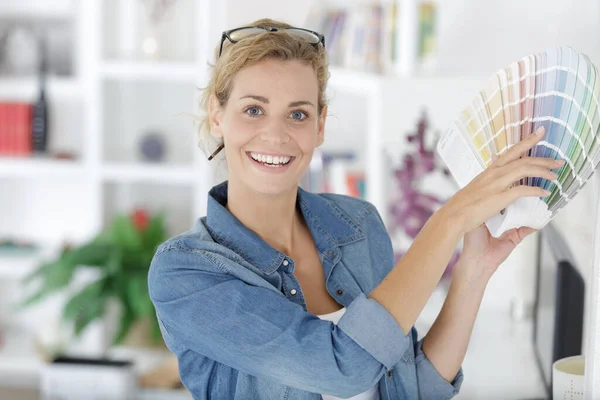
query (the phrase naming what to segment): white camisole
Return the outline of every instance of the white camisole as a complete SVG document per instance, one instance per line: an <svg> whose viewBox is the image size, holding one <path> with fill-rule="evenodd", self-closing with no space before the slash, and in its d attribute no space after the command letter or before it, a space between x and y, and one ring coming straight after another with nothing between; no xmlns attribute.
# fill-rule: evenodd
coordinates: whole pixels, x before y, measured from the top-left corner
<svg viewBox="0 0 600 400"><path fill-rule="evenodd" d="M347 400L380 400L378 385L376 385L368 390L364 392L350 398ZM321 315L316 315L321 319L330 321L337 325L338 322L346 310L345 306L344 308L332 313ZM322 400L341 400L340 398L324 394L322 396Z"/></svg>

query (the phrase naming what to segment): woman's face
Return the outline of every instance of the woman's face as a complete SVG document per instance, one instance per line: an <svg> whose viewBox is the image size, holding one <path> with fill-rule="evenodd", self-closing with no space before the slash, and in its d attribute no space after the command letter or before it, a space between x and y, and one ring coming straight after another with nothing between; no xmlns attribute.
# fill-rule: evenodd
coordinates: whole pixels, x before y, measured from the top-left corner
<svg viewBox="0 0 600 400"><path fill-rule="evenodd" d="M316 74L312 67L295 61L266 60L243 69L235 75L228 103L223 108L219 107L216 98L211 98L210 111L211 133L224 139L226 157L229 173L229 181L244 185L249 189L264 194L273 195L296 189L299 180L309 166L314 149L323 143L326 108L318 116L318 83Z"/></svg>

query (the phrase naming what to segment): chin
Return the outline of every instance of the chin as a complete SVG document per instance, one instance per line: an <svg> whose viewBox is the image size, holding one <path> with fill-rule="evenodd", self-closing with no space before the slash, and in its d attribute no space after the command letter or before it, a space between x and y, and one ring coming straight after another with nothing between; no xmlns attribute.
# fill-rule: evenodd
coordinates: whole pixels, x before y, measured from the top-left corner
<svg viewBox="0 0 600 400"><path fill-rule="evenodd" d="M263 179L257 178L252 179L247 182L248 187L252 190L262 195L267 196L275 196L283 194L288 193L292 190L296 190L298 184L298 180L288 180L286 181L278 179L268 179L268 177Z"/></svg>

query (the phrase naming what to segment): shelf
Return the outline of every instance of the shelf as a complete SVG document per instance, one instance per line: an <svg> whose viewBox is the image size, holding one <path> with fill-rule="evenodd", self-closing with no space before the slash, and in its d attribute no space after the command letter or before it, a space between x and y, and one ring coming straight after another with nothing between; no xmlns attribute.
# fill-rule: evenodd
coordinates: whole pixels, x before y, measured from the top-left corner
<svg viewBox="0 0 600 400"><path fill-rule="evenodd" d="M39 92L39 81L37 77L2 77L0 80L0 102L14 100L27 100L31 101L37 99ZM82 85L76 78L56 77L49 77L46 84L47 94L51 97L71 97L80 95Z"/></svg>
<svg viewBox="0 0 600 400"><path fill-rule="evenodd" d="M170 184L193 184L198 178L197 174L191 166L181 166L165 164L159 164L155 165L151 164L119 163L113 162L105 165L102 169L102 175L105 181L110 182L130 183L135 182L159 183Z"/></svg>
<svg viewBox="0 0 600 400"><path fill-rule="evenodd" d="M29 252L26 254L17 254L9 255L5 253L0 253L0 279L6 278L15 279L22 279L37 268L44 260L55 257L61 252L61 246L57 243L45 243L42 245L38 245L36 250Z"/></svg>
<svg viewBox="0 0 600 400"><path fill-rule="evenodd" d="M63 0L48 2L31 0L19 1L4 1L0 2L0 14L5 17L8 16L12 17L59 18L74 17L75 12L74 11L71 0Z"/></svg>
<svg viewBox="0 0 600 400"><path fill-rule="evenodd" d="M368 93L372 91L377 90L382 81L383 76L377 74L351 70L337 67L330 67L330 78L327 84L331 87L334 87L338 89L347 89L354 92L364 92Z"/></svg>
<svg viewBox="0 0 600 400"><path fill-rule="evenodd" d="M0 156L0 178L28 177L32 178L45 177L84 177L83 164L79 161L29 157L16 157Z"/></svg>
<svg viewBox="0 0 600 400"><path fill-rule="evenodd" d="M21 280L37 267L40 260L37 256L4 256L0 255L0 279L8 278Z"/></svg>
<svg viewBox="0 0 600 400"><path fill-rule="evenodd" d="M164 81L179 81L195 83L199 75L199 69L194 63L176 62L155 62L133 61L105 61L101 67L101 75L106 78L131 80L148 79L154 79Z"/></svg>

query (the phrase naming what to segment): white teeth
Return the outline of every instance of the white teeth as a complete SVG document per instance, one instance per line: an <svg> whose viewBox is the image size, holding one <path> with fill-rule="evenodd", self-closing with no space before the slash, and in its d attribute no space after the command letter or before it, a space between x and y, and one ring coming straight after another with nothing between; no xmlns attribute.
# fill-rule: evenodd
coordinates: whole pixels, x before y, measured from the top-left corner
<svg viewBox="0 0 600 400"><path fill-rule="evenodd" d="M284 165L288 163L290 161L291 157L283 156L278 156L264 155L257 153L251 152L250 154L253 159L259 162L267 164L278 165Z"/></svg>

